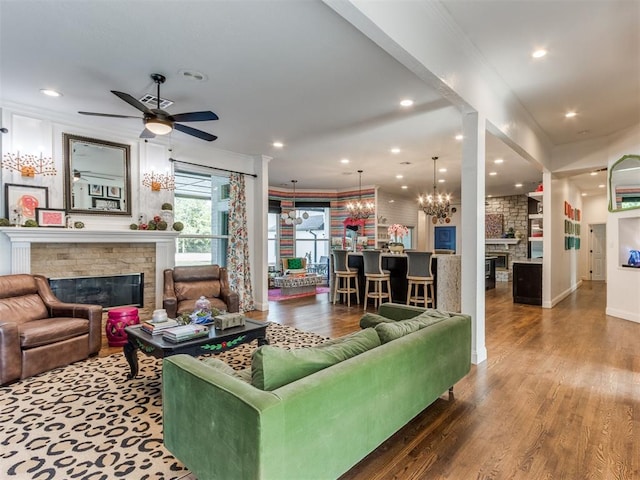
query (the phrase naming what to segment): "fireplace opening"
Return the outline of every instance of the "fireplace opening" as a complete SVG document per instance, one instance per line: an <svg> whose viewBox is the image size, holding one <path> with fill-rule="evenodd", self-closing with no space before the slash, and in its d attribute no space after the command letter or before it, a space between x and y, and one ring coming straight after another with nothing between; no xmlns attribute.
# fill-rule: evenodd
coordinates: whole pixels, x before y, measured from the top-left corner
<svg viewBox="0 0 640 480"><path fill-rule="evenodd" d="M491 257L496 257L496 271L502 271L509 270L509 253L503 252L486 252L486 256Z"/></svg>
<svg viewBox="0 0 640 480"><path fill-rule="evenodd" d="M92 276L57 278L49 278L49 284L56 297L63 302L101 305L105 310L116 307L125 306L144 307L144 273L136 273L110 276Z"/></svg>

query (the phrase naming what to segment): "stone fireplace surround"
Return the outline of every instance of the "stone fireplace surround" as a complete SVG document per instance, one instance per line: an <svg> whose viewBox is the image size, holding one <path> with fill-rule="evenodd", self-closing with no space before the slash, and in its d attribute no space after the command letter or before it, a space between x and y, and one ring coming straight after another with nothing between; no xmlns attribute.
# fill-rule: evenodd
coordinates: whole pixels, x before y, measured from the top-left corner
<svg viewBox="0 0 640 480"><path fill-rule="evenodd" d="M127 273L145 271L145 307L140 311L141 318L152 313L153 309L162 307L163 270L175 266L175 240L180 233L164 231L93 230L83 229L30 228L2 227L0 231L0 274L37 273L49 277Z"/></svg>

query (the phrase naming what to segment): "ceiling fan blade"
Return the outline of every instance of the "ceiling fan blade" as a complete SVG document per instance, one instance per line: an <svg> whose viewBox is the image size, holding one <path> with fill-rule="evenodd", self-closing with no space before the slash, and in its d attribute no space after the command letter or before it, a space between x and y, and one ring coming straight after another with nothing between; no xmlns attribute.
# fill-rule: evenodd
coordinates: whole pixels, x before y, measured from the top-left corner
<svg viewBox="0 0 640 480"><path fill-rule="evenodd" d="M169 119L175 122L192 122L203 121L218 120L219 118L214 112L208 111L202 111L198 112L191 112L172 115L169 116Z"/></svg>
<svg viewBox="0 0 640 480"><path fill-rule="evenodd" d="M175 123L174 126L175 129L187 134L197 137L206 141L213 141L217 139L217 136L211 134L197 129L180 124Z"/></svg>
<svg viewBox="0 0 640 480"><path fill-rule="evenodd" d="M117 96L124 101L128 103L135 108L145 113L153 115L153 112L149 109L142 103L130 95L126 93L121 92L112 90L111 92Z"/></svg>
<svg viewBox="0 0 640 480"><path fill-rule="evenodd" d="M155 138L156 135L152 132L146 128L141 132L139 138Z"/></svg>
<svg viewBox="0 0 640 480"><path fill-rule="evenodd" d="M88 112L80 111L77 113L85 115L98 116L117 118L132 118L139 119L143 117L140 117L132 116L113 114L98 113L92 112Z"/></svg>

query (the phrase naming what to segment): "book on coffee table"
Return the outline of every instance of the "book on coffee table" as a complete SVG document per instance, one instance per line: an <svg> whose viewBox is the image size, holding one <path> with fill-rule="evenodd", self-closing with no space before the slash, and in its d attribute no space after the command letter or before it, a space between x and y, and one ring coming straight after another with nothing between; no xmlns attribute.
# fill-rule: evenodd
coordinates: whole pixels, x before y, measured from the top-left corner
<svg viewBox="0 0 640 480"><path fill-rule="evenodd" d="M160 334L167 329L176 327L179 325L177 321L173 319L170 319L160 322L147 321L143 322L141 327L144 332L154 335Z"/></svg>
<svg viewBox="0 0 640 480"><path fill-rule="evenodd" d="M168 329L163 331L163 339L173 343L181 342L197 338L208 335L209 331L207 326L195 324L190 324Z"/></svg>

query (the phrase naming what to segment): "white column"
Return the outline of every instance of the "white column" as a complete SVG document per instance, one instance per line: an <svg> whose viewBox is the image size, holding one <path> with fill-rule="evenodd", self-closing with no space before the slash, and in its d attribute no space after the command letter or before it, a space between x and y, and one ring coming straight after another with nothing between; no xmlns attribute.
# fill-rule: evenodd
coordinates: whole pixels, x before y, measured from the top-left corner
<svg viewBox="0 0 640 480"><path fill-rule="evenodd" d="M485 343L485 291L484 287L485 243L485 208L484 204L485 186L485 118L476 112L463 114L462 185L462 230L461 234L462 246L462 312L472 316L472 363L477 364L484 362L487 358L487 353Z"/></svg>
<svg viewBox="0 0 640 480"><path fill-rule="evenodd" d="M11 243L11 274L31 274L31 242L25 241L20 241Z"/></svg>

